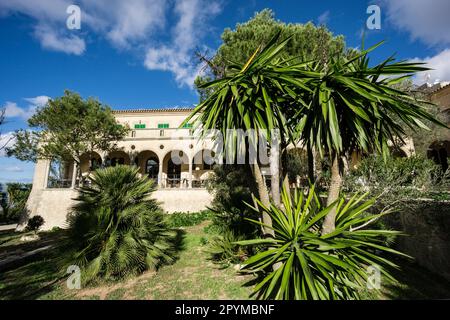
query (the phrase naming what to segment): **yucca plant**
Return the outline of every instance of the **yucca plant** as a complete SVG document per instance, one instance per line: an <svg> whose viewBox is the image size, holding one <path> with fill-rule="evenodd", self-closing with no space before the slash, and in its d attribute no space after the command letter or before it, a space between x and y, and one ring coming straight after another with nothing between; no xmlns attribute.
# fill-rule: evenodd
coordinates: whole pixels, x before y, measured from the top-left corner
<svg viewBox="0 0 450 320"><path fill-rule="evenodd" d="M381 153L386 160L389 153L388 143L404 142L407 127L414 131L421 129L429 130L424 121L445 127L443 123L434 118L424 106L430 102L416 100L410 93L394 88L394 85L410 78L417 73L429 70L423 63L396 61L392 56L378 64L371 64L369 54L384 42L380 42L369 49L361 51L352 57L331 57L325 66L317 62L306 66L308 73L306 82L311 91L307 92L301 87L296 90L303 95L303 101L296 105L297 115L291 118L291 122L300 141L314 150L323 158L327 154L330 158L330 167L331 179L328 192L327 204L329 205L338 199L342 184L343 164L346 156L354 152ZM336 211L332 209L324 221L323 228L325 233L332 232L335 227ZM303 76L304 71L298 70L299 77Z"/></svg>
<svg viewBox="0 0 450 320"><path fill-rule="evenodd" d="M225 264L234 263L238 263L242 261L247 256L247 252L243 248L235 243L239 241L245 239L244 236L236 234L231 230L227 230L223 232L223 234L214 236L211 240L206 251L211 255L211 259L214 261Z"/></svg>
<svg viewBox="0 0 450 320"><path fill-rule="evenodd" d="M149 197L155 188L153 180L143 177L139 177L138 169L128 166L117 166L96 170L90 178L91 183L80 188L76 204L69 219L69 237L75 248L74 260L76 264L84 267L86 282L96 278L116 279L157 267L160 263L173 260L172 241L175 235L165 224L162 211L156 201Z"/></svg>
<svg viewBox="0 0 450 320"><path fill-rule="evenodd" d="M370 214L367 210L374 204L375 199L364 201L366 195L355 195L347 201L343 198L324 208L312 185L307 195L296 189L292 193L287 186L282 191L282 210L273 204L269 207L264 206L259 200L255 200L259 206L253 210L263 210L270 215L273 221L274 238L240 241L236 243L243 246L265 246L265 248L244 262L243 272L258 273L262 277L253 290L259 299L312 299L316 300L359 299L362 291L366 286L369 274L369 266L378 268L385 277L394 280L388 269L399 267L381 254L405 255L384 245L385 236L400 235L397 231L370 229L370 225L379 218L387 213ZM336 229L331 233L321 235L321 224L323 219L334 206L337 211ZM259 221L251 220L256 224L261 225Z"/></svg>

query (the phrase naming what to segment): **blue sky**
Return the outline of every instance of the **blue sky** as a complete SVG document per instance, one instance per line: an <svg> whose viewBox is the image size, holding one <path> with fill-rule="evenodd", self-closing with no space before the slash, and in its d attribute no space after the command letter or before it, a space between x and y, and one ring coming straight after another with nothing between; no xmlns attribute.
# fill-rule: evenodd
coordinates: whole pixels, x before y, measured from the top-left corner
<svg viewBox="0 0 450 320"><path fill-rule="evenodd" d="M0 108L6 108L6 123L0 129L4 140L15 130L26 127L26 121L36 107L45 103L47 97L61 96L66 88L75 91L85 97L92 96L116 109L125 108L151 108L192 105L198 102L197 94L192 88L192 81L200 68L194 63L193 52L198 49L213 53L221 43L220 35L225 27L235 28L236 23L248 20L259 10L270 8L275 12L276 18L285 22L300 23L311 21L325 24L336 34L343 34L349 47L360 47L362 30L365 30L368 46L384 39L388 42L372 55L375 62L397 52L397 58L426 61L436 70L430 73L430 81L450 79L450 18L450 0L348 0L344 1L266 0L235 1L229 0L135 0L127 1L113 0L79 1L57 0L1 0L0 5ZM5 157L0 150L0 182L13 181L31 181L34 165ZM367 7L374 4L381 8L381 30L366 30ZM81 10L81 30L69 30L66 26L67 17L66 8L72 4L78 5ZM426 78L422 74L416 81L421 82Z"/></svg>

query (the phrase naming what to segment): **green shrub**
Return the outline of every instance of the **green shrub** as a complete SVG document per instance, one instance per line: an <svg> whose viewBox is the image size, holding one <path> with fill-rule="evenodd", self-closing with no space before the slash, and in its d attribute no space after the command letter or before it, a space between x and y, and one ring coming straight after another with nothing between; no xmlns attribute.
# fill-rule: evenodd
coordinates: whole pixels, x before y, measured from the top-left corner
<svg viewBox="0 0 450 320"><path fill-rule="evenodd" d="M379 210L383 210L386 208L393 208L404 211L414 211L419 210L417 199L421 198L436 199L445 199L450 186L449 172L445 175L439 166L432 161L420 155L416 155L406 158L398 158L390 157L384 160L382 156L372 155L365 158L359 163L357 168L350 171L344 180L344 186L343 190L348 193L364 192L368 192L370 196L377 197L377 202L374 209Z"/></svg>
<svg viewBox="0 0 450 320"><path fill-rule="evenodd" d="M385 160L382 156L376 155L372 155L363 159L358 165L356 169L352 170L345 180L344 185L346 190L350 192L365 190L370 192L375 195L383 193L398 198L398 196L409 196L413 197L422 196L426 196L432 191L448 189L445 179L440 179L443 175L441 168L432 161L422 156L417 155L405 158L396 158L390 157Z"/></svg>
<svg viewBox="0 0 450 320"><path fill-rule="evenodd" d="M300 177L300 182L302 185L308 181L308 159L306 151L302 149L296 148L292 148L294 149L287 150L286 155L283 159L283 167L288 177L290 183L297 183L297 177Z"/></svg>
<svg viewBox="0 0 450 320"><path fill-rule="evenodd" d="M37 232L45 222L42 216L37 215L35 216L34 216L29 219L25 228L25 231L30 232Z"/></svg>
<svg viewBox="0 0 450 320"><path fill-rule="evenodd" d="M245 260L247 256L247 250L243 247L237 244L235 242L244 240L243 236L236 235L231 231L227 231L223 233L225 234L215 236L210 240L208 245L207 252L210 254L213 261L225 264L234 263L239 263Z"/></svg>
<svg viewBox="0 0 450 320"><path fill-rule="evenodd" d="M2 199L1 204L3 209L3 213L0 217L0 221L5 222L16 222L19 220L20 216L24 214L26 209L26 203L30 194L32 185L23 183L7 183L7 195L6 199Z"/></svg>
<svg viewBox="0 0 450 320"><path fill-rule="evenodd" d="M139 177L139 169L128 166L118 166L96 170L90 179L91 183L80 188L77 203L73 208L73 212L69 219L69 240L75 247L74 259L76 263L84 268L85 277L82 278L88 282L95 278L115 279L138 273L151 268L157 268L161 263L173 261L175 250L174 245L175 233L165 224L162 211L156 201L149 198L155 188L153 180L143 177Z"/></svg>
<svg viewBox="0 0 450 320"><path fill-rule="evenodd" d="M203 211L189 213L181 212L175 212L168 215L167 222L169 226L175 228L180 227L184 227L197 225L204 221L205 221L211 218L211 212L208 210L201 210Z"/></svg>
<svg viewBox="0 0 450 320"><path fill-rule="evenodd" d="M399 233L394 231L368 229L371 224L386 213L368 214L366 210L373 205L375 199L364 202L365 195L360 197L356 195L346 202L344 198L327 207L322 207L313 186L306 197L296 189L293 194L283 187L282 195L283 211L272 204L268 209L258 200L258 208L253 208L256 212L263 211L271 216L275 233L274 238L239 241L237 244L247 246L261 245L265 248L245 261L243 271L261 274L254 291L259 299L316 299L326 300L343 299L360 299L360 293L366 286L370 273L367 266L377 266L383 275L390 279L394 279L387 270L396 265L380 254L384 253L403 255L383 245L385 236ZM336 230L326 235L321 234L322 220L334 206L337 206ZM257 225L261 225L260 221L252 221Z"/></svg>
<svg viewBox="0 0 450 320"><path fill-rule="evenodd" d="M212 222L221 232L230 231L237 235L246 235L251 237L260 230L244 218L256 218L255 213L248 208L243 202L252 203L252 193L256 194L256 188L254 184L254 179L248 166L242 165L221 165L214 167L214 173L208 181L207 186L208 190L214 195L211 207L213 213Z"/></svg>

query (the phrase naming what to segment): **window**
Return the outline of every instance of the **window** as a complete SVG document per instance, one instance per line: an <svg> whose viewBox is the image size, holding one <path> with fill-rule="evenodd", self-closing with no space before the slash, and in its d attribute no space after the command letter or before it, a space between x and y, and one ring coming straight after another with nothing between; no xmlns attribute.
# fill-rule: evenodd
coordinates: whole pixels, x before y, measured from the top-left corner
<svg viewBox="0 0 450 320"><path fill-rule="evenodd" d="M145 129L146 125L144 124L135 124L134 127L136 129Z"/></svg>
<svg viewBox="0 0 450 320"><path fill-rule="evenodd" d="M189 129L193 127L191 123L187 123L183 125L183 128L189 128Z"/></svg>
<svg viewBox="0 0 450 320"><path fill-rule="evenodd" d="M50 163L47 184L47 188L70 188L72 184L73 164L59 160L53 159Z"/></svg>
<svg viewBox="0 0 450 320"><path fill-rule="evenodd" d="M169 124L167 123L161 123L159 124L158 125L158 129L167 129L169 128Z"/></svg>

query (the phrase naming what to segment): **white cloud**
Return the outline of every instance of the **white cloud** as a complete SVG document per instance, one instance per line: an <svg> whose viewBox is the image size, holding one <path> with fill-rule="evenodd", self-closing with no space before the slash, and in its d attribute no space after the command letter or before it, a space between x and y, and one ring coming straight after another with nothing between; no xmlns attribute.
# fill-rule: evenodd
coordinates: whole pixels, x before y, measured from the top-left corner
<svg viewBox="0 0 450 320"><path fill-rule="evenodd" d="M30 105L30 106L26 108L22 108L17 105L17 103L8 101L4 106L5 112L5 118L21 118L25 120L29 118L35 111L36 106L34 106Z"/></svg>
<svg viewBox="0 0 450 320"><path fill-rule="evenodd" d="M24 99L33 105L38 106L43 106L47 103L50 98L50 97L43 95L39 96L38 96L31 98L24 98Z"/></svg>
<svg viewBox="0 0 450 320"><path fill-rule="evenodd" d="M38 96L33 98L25 98L25 100L30 103L25 107L20 107L17 103L13 102L7 101L3 107L1 107L5 109L5 118L20 118L26 120L32 116L36 110L36 108L42 106L46 104L49 98L48 96Z"/></svg>
<svg viewBox="0 0 450 320"><path fill-rule="evenodd" d="M83 54L86 48L85 41L79 37L74 35L62 36L64 35L59 34L52 28L47 25L41 25L35 28L35 37L39 40L42 47L51 50L64 52L68 54L81 55Z"/></svg>
<svg viewBox="0 0 450 320"><path fill-rule="evenodd" d="M449 17L450 9L450 0L382 0L384 7L387 11L387 20L401 30L408 32L414 40L419 39L425 43L431 45L446 45L450 44L450 21Z"/></svg>
<svg viewBox="0 0 450 320"><path fill-rule="evenodd" d="M324 12L317 18L317 20L319 25L325 25L329 22L330 16L330 11L328 10Z"/></svg>
<svg viewBox="0 0 450 320"><path fill-rule="evenodd" d="M112 42L120 47L128 47L132 42L144 39L154 31L164 26L165 22L165 16L166 2L163 0L154 0L150 1L140 0L134 0L131 6L129 1L116 1L117 5L115 5L114 18L115 23L109 27L107 35Z"/></svg>
<svg viewBox="0 0 450 320"><path fill-rule="evenodd" d="M199 73L202 68L192 62L193 53L196 45L204 34L206 29L207 22L218 14L221 10L219 1L195 0L176 0L174 11L178 18L178 21L172 31L172 37L170 43L157 46L148 47L144 64L149 70L156 70L169 71L173 73L177 82L181 85L186 85L192 87L195 78Z"/></svg>
<svg viewBox="0 0 450 320"><path fill-rule="evenodd" d="M79 0L78 4L81 10L81 30L67 30L66 25L66 20L69 16L66 12L67 7L73 3L69 0L41 0L37 1L21 0L0 0L0 17L20 13L31 17L36 21L33 34L43 48L75 55L82 55L87 49L85 38L88 32L92 32L106 39L114 46L120 49L147 49L144 65L151 70L171 71L179 84L192 86L192 81L200 69L191 62L195 46L203 47L198 43L208 28L207 23L221 11L221 0L174 0L170 1L162 0ZM170 33L157 38L168 38L168 40L157 44L154 39L167 29ZM177 22L173 28L165 28L168 17L175 18Z"/></svg>
<svg viewBox="0 0 450 320"><path fill-rule="evenodd" d="M445 49L436 55L431 57L421 58L415 58L411 60L414 62L423 62L427 63L427 67L434 69L429 71L420 73L416 76L415 81L416 83L421 84L427 81L431 83L437 80L442 82L446 81L450 81L450 49ZM429 74L429 80L427 78Z"/></svg>
<svg viewBox="0 0 450 320"><path fill-rule="evenodd" d="M6 132L8 133L0 134L0 157L5 157L5 149L6 147L10 147L14 145L15 141L13 134L13 132Z"/></svg>
<svg viewBox="0 0 450 320"><path fill-rule="evenodd" d="M23 172L24 170L24 169L16 165L12 166L8 166L1 169L5 171L8 172Z"/></svg>
<svg viewBox="0 0 450 320"><path fill-rule="evenodd" d="M34 27L34 34L44 48L78 55L82 54L85 50L86 45L80 34L89 29L110 40L113 45L120 47L128 47L135 41L148 39L153 35L153 31L163 27L166 19L165 12L167 1L163 0L98 0L94 1L88 0L82 0L78 2L81 12L81 31L75 30L67 30L66 21L69 16L66 12L67 7L73 3L67 0L41 0L37 1L21 0L1 0L0 5L0 17L18 12L27 15L35 19L37 23Z"/></svg>

